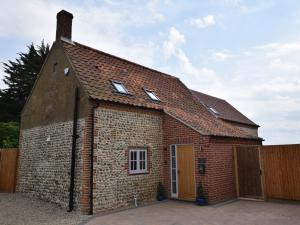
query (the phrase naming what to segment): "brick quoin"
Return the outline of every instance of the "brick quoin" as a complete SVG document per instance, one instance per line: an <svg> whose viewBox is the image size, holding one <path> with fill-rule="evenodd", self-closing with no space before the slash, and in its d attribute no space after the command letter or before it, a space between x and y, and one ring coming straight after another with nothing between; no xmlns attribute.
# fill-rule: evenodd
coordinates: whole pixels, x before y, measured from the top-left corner
<svg viewBox="0 0 300 225"><path fill-rule="evenodd" d="M91 150L92 134L93 112L94 108L97 104L94 102L90 102L90 103L87 108L87 115L85 121L84 135L82 151L82 165L81 180L80 201L80 205L81 205L80 209L83 214L89 214L91 213L90 202L90 195L91 187L90 189L91 159ZM98 121L94 121L94 123L96 122ZM95 159L94 157L93 162ZM94 170L93 173L94 175Z"/></svg>

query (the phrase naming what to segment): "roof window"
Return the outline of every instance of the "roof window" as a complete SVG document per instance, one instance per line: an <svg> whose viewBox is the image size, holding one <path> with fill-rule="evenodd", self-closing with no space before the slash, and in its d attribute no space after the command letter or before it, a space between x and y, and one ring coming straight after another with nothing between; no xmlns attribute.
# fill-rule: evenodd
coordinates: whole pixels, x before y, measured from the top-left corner
<svg viewBox="0 0 300 225"><path fill-rule="evenodd" d="M210 110L215 114L219 114L219 112L215 109L213 107L209 107Z"/></svg>
<svg viewBox="0 0 300 225"><path fill-rule="evenodd" d="M155 94L153 91L145 90L146 94L153 100L156 101L160 101L160 100Z"/></svg>
<svg viewBox="0 0 300 225"><path fill-rule="evenodd" d="M121 93L122 94L128 94L128 92L124 86L121 82L113 81L112 82L112 83L117 92Z"/></svg>

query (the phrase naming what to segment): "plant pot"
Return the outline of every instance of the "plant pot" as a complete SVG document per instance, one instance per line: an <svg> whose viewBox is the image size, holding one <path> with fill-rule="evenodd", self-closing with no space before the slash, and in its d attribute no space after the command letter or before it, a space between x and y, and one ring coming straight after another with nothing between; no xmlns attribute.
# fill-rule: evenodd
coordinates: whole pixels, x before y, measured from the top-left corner
<svg viewBox="0 0 300 225"><path fill-rule="evenodd" d="M165 200L165 197L160 195L161 196L157 196L157 201L161 201Z"/></svg>
<svg viewBox="0 0 300 225"><path fill-rule="evenodd" d="M196 200L196 204L201 206L206 205L206 199L203 197L197 197Z"/></svg>

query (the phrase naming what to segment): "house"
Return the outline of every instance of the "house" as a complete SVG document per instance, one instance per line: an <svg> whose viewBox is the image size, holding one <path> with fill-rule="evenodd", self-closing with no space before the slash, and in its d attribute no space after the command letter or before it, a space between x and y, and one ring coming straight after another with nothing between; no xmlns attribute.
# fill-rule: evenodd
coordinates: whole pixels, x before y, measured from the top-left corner
<svg viewBox="0 0 300 225"><path fill-rule="evenodd" d="M71 37L73 15L63 10L57 14L56 39L46 60L21 115L19 170L17 190L31 197L39 198L56 203L70 211L75 208L85 214L109 210L134 205L135 198L139 204L155 200L157 184L161 182L165 185L167 198L191 201L195 199L197 186L201 182L204 187L208 202L212 204L230 199L236 198L236 190L232 148L236 145L261 145L262 139L249 129L255 130L258 126L234 109L227 103L213 97L202 97L205 95L190 90L177 78L75 42Z"/></svg>

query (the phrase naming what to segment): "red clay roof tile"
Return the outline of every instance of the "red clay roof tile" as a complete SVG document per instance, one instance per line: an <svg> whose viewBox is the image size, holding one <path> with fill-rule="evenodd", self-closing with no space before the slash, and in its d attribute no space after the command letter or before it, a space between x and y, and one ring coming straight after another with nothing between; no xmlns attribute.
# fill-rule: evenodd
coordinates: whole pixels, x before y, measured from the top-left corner
<svg viewBox="0 0 300 225"><path fill-rule="evenodd" d="M229 103L226 101L222 99L215 97L196 91L192 91L201 103L205 105L205 106L209 108L211 107L218 111L219 114L217 116L222 119L229 121L236 122L258 127L259 125L256 124L244 115L241 113Z"/></svg>
<svg viewBox="0 0 300 225"><path fill-rule="evenodd" d="M209 135L235 137L257 139L257 138L216 118L207 110L184 84L177 78L123 59L83 45L75 42L72 44L62 41L61 43L73 65L79 80L90 97L94 99L102 100L161 110L202 134ZM128 96L117 93L111 83L111 79L121 82L126 88L130 94ZM159 98L160 102L154 101L149 98L145 92L144 88L154 91ZM124 69L128 72L124 75Z"/></svg>

